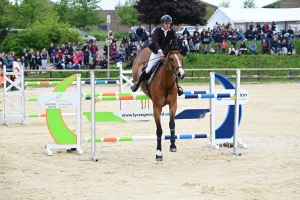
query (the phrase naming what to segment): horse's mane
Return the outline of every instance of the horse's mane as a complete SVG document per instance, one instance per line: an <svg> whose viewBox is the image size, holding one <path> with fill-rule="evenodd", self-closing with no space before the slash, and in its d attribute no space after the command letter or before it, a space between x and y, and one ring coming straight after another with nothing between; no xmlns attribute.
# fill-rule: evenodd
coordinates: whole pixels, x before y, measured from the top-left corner
<svg viewBox="0 0 300 200"><path fill-rule="evenodd" d="M138 50L136 54L136 56L144 49L149 46L150 42L145 41L143 45L139 44L138 43L139 47ZM124 69L126 70L131 69L133 65L133 61L132 61L128 63L127 63L126 67Z"/></svg>

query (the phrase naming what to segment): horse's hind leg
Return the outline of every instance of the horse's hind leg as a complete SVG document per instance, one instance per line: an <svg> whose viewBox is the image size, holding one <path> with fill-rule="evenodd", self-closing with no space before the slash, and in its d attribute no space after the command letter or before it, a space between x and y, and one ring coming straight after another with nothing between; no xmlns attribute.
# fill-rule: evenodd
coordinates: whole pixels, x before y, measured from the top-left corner
<svg viewBox="0 0 300 200"><path fill-rule="evenodd" d="M163 159L162 153L161 152L162 148L161 144L162 130L160 121L160 117L162 109L163 108L158 107L154 107L154 115L156 126L157 130L156 128L157 142L157 149L156 147L157 152L156 157L156 161L162 161Z"/></svg>
<svg viewBox="0 0 300 200"><path fill-rule="evenodd" d="M175 116L177 107L177 103L176 102L174 106L174 104L169 106L170 114L170 120L169 125L171 137L170 140L171 143L170 148L170 152L176 152L177 150L177 148L175 144Z"/></svg>

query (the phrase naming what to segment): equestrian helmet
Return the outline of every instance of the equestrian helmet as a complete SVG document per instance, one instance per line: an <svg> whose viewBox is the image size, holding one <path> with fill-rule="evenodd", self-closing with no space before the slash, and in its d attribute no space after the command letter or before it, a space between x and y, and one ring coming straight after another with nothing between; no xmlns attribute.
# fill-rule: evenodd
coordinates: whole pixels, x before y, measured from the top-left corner
<svg viewBox="0 0 300 200"><path fill-rule="evenodd" d="M161 17L161 23L172 23L172 19L169 15L165 15Z"/></svg>

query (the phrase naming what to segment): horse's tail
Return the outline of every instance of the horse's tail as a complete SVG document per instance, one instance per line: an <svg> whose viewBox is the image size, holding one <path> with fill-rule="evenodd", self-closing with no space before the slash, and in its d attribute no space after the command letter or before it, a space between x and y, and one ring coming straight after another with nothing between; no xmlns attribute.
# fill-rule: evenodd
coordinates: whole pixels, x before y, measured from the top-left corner
<svg viewBox="0 0 300 200"><path fill-rule="evenodd" d="M144 49L149 46L150 42L144 42L144 44L142 45L138 44L139 46L138 50L136 54L136 56ZM124 68L125 70L132 69L133 63L135 61L130 61L132 62L127 63L126 67Z"/></svg>

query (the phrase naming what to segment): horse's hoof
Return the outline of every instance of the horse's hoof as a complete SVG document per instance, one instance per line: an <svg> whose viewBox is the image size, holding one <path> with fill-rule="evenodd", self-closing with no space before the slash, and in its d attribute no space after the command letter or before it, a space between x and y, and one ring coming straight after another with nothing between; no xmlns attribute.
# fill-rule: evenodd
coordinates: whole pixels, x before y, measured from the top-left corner
<svg viewBox="0 0 300 200"><path fill-rule="evenodd" d="M163 156L160 156L156 155L156 161L162 161L163 160Z"/></svg>
<svg viewBox="0 0 300 200"><path fill-rule="evenodd" d="M177 148L175 147L176 148L171 148L170 146L170 152L177 152Z"/></svg>

